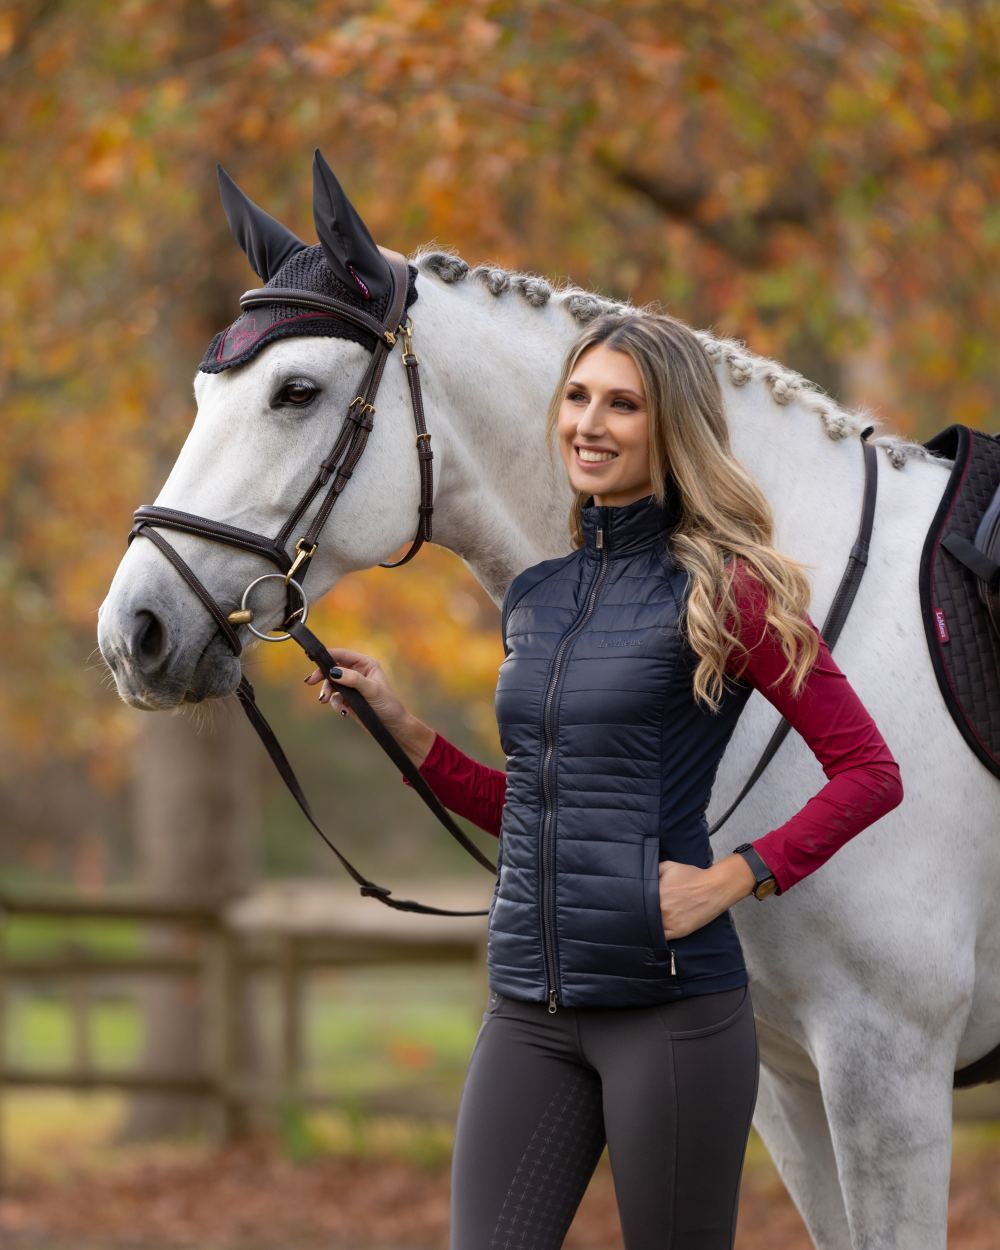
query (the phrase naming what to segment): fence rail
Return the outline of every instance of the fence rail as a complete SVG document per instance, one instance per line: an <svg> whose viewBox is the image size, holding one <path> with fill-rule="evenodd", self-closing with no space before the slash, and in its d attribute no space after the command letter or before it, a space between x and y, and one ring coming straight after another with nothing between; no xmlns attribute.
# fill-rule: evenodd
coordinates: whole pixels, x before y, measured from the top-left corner
<svg viewBox="0 0 1000 1250"><path fill-rule="evenodd" d="M343 887L287 884L264 889L224 907L147 898L79 899L0 894L0 1188L3 1184L3 1090L49 1087L75 1091L103 1090L201 1096L216 1106L220 1137L231 1140L247 1122L249 1111L270 1108L292 1097L304 1105L317 1105L330 1100L302 1087L304 1058L303 999L308 977L320 970L417 962L482 964L486 929L481 917L437 917L392 911ZM203 1071L183 1073L106 1070L95 1065L91 1037L94 981L109 978L198 978L205 989L207 1046L211 1059ZM10 919L63 921L68 930L88 921L120 921L194 937L198 947L193 953L143 952L131 955L97 953L73 941L46 955L11 954L6 932ZM71 1061L65 1068L41 1070L7 1062L5 1023L14 986L62 983L70 1017ZM266 1081L249 1079L240 1030L240 1007L249 978L269 974L278 985L280 1055L276 1072ZM469 899L469 885L440 883L425 892L437 905L462 909L484 905ZM403 1110L381 1095L372 1099L372 1111Z"/></svg>
<svg viewBox="0 0 1000 1250"><path fill-rule="evenodd" d="M483 964L486 929L482 917L436 917L393 911L342 887L286 884L261 890L223 909L152 899L54 899L0 894L0 1188L3 1183L3 1090L47 1087L78 1091L106 1090L201 1096L216 1107L220 1137L231 1139L247 1121L248 1112L276 1107L291 1097L304 1106L329 1105L329 1098L302 1086L304 1058L303 997L309 977L318 970L417 962ZM206 991L209 1062L204 1071L184 1073L104 1070L95 1066L91 1042L92 982L103 977L162 977L199 978ZM48 955L11 955L5 937L6 921L12 918L61 920L70 928L77 922L118 920L195 935L199 945L195 953L145 952L136 955L98 954L74 943ZM7 1063L4 1020L14 985L63 982L71 1021L71 1061L66 1068L41 1071ZM252 1079L246 1068L238 1010L249 977L270 975L278 985L279 1053L276 1069L267 1080ZM957 1091L954 1100L956 1118L1000 1119L1000 1085ZM462 909L483 905L469 898L468 884L421 891L439 906ZM372 1112L412 1110L392 1094L379 1093L369 1100Z"/></svg>

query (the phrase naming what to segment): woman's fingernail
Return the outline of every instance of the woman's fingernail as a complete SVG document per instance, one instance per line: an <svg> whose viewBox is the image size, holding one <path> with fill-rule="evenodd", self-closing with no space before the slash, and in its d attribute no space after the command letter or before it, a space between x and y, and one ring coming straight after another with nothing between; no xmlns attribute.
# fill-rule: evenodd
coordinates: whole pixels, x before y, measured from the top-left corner
<svg viewBox="0 0 1000 1250"><path fill-rule="evenodd" d="M342 669L339 667L332 667L330 671L330 675L335 678L338 678L342 676Z"/></svg>
<svg viewBox="0 0 1000 1250"><path fill-rule="evenodd" d="M339 713L343 716L341 717L346 717L348 713L346 709L341 709Z"/></svg>

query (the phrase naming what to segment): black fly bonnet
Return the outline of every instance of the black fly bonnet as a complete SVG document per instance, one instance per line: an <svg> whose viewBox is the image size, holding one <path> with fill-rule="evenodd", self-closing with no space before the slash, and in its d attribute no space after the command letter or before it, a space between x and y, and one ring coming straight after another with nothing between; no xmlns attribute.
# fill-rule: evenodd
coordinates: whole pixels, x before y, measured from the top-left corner
<svg viewBox="0 0 1000 1250"><path fill-rule="evenodd" d="M370 351L375 350L376 334L336 314L307 309L283 302L279 295L273 303L262 303L246 310L228 327L214 337L199 366L201 372L214 373L247 363L266 345L279 339L295 336L334 337L359 342ZM388 294L366 302L358 298L359 288L350 289L335 276L327 262L322 245L304 246L293 253L266 283L264 288L293 289L358 305L382 322L388 310ZM405 309L416 299L416 267L410 264Z"/></svg>
<svg viewBox="0 0 1000 1250"><path fill-rule="evenodd" d="M231 230L267 289L296 290L356 306L380 322L386 321L390 297L383 272L371 269L371 256L378 253L369 233L327 165L318 154L315 167L315 219L321 243L309 246L247 198L220 166L218 172L221 196ZM277 295L274 302L259 302L247 309L228 327L214 337L199 366L201 372L216 373L249 362L266 344L291 336L335 337L360 343L374 352L377 334L337 314L286 302ZM416 298L416 267L409 264L404 314Z"/></svg>

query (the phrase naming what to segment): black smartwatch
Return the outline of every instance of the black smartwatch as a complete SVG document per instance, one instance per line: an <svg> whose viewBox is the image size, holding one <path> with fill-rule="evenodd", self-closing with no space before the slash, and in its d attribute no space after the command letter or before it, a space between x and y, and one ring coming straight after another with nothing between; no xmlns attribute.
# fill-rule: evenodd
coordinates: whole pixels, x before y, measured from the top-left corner
<svg viewBox="0 0 1000 1250"><path fill-rule="evenodd" d="M752 892L756 899L761 900L773 893L780 894L780 889L776 879L766 863L750 843L744 843L734 848L734 852L742 855L753 870L755 878L755 883Z"/></svg>

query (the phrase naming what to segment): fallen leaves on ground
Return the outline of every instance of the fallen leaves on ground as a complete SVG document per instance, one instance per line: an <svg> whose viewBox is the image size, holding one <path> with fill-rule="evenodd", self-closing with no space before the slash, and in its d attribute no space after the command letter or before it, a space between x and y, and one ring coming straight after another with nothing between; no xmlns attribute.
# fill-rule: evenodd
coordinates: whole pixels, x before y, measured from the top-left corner
<svg viewBox="0 0 1000 1250"><path fill-rule="evenodd" d="M441 1250L448 1245L450 1178L447 1162L426 1165L404 1160L323 1156L298 1164L283 1157L273 1142L262 1140L221 1151L136 1151L118 1164L88 1170L82 1167L58 1180L16 1174L0 1204L0 1243L13 1250L267 1250ZM998 1148L957 1151L951 1186L949 1246L954 1250L995 1250L1000 1211ZM773 1170L758 1163L744 1170L737 1241L740 1250L811 1250L802 1221ZM566 1250L619 1250L621 1243L612 1177L605 1153L566 1240Z"/></svg>

